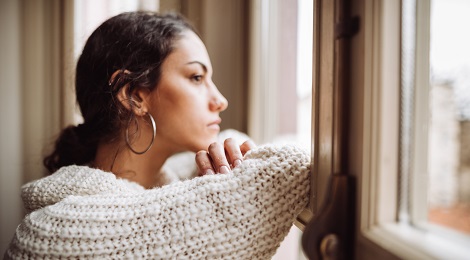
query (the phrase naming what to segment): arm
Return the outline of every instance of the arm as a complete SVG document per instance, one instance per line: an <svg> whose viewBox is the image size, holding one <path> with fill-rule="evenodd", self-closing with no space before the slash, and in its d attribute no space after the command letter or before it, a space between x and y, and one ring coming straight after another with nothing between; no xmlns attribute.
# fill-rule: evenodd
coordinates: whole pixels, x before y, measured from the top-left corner
<svg viewBox="0 0 470 260"><path fill-rule="evenodd" d="M309 188L309 155L296 147L290 146L279 147L267 146L257 148L246 154L245 159L232 173L221 175L211 175L165 186L161 188L128 194L101 194L90 196L71 196L54 205L43 208L28 215L19 227L8 252L13 258L57 256L112 258L132 257L141 258L234 258L239 259L271 257L282 240L287 234L295 217L307 204Z"/></svg>

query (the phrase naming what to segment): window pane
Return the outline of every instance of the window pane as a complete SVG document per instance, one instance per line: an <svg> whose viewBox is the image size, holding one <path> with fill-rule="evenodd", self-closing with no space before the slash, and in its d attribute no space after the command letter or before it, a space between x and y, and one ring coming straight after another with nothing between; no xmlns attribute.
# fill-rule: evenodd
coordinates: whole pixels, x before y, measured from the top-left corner
<svg viewBox="0 0 470 260"><path fill-rule="evenodd" d="M470 34L466 33L470 20L470 1L462 0L432 0L431 11L430 60L430 89L429 104L430 108L429 129L429 152L428 167L429 171L428 216L430 222L448 227L465 233L470 234L470 47Z"/></svg>
<svg viewBox="0 0 470 260"><path fill-rule="evenodd" d="M250 117L249 126L250 135L257 143L276 142L280 143L289 142L297 142L309 149L310 145L311 110L313 29L313 1L309 0L281 1L262 0L253 2L252 32L250 56L251 62L250 104L249 113Z"/></svg>

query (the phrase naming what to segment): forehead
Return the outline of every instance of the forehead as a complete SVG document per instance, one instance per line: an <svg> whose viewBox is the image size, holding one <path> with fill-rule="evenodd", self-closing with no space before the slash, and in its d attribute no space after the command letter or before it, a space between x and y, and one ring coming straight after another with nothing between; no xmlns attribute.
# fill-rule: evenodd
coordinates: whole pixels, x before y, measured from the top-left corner
<svg viewBox="0 0 470 260"><path fill-rule="evenodd" d="M175 41L173 50L166 59L164 63L167 63L167 65L175 66L179 67L190 62L197 61L205 64L210 67L210 59L204 44L200 38L192 31L185 31L182 35L182 37Z"/></svg>

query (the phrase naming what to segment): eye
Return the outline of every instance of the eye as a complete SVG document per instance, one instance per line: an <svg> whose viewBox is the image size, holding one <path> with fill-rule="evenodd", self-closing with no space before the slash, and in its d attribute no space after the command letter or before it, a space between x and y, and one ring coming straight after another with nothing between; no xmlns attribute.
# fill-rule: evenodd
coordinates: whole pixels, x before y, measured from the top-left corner
<svg viewBox="0 0 470 260"><path fill-rule="evenodd" d="M191 78L192 81L196 83L201 83L203 80L203 75L197 74L198 75L193 75Z"/></svg>

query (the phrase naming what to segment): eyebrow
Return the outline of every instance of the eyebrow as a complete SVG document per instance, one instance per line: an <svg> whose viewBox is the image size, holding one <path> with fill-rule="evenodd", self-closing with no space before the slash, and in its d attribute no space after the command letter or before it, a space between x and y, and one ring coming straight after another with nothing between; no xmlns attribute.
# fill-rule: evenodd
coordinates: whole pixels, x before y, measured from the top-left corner
<svg viewBox="0 0 470 260"><path fill-rule="evenodd" d="M207 67L204 63L197 61L190 61L192 62L188 62L187 65L196 64L198 64L203 68L204 72L207 72Z"/></svg>

